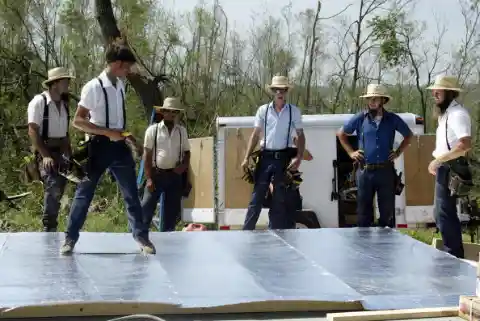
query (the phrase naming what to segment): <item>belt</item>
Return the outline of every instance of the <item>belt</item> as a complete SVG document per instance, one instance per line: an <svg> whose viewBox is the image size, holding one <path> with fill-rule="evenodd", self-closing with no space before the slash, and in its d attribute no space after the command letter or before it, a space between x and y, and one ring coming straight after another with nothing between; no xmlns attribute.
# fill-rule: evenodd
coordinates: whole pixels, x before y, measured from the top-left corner
<svg viewBox="0 0 480 321"><path fill-rule="evenodd" d="M393 163L389 161L389 162L378 163L362 164L360 166L361 169L372 170L381 169L389 167L393 167Z"/></svg>
<svg viewBox="0 0 480 321"><path fill-rule="evenodd" d="M154 171L155 170L157 172L171 172L175 169L174 168L164 169L155 167Z"/></svg>
<svg viewBox="0 0 480 321"><path fill-rule="evenodd" d="M270 158L277 160L283 159L287 158L287 150L280 150L276 151L272 150L262 150L261 154L263 157Z"/></svg>

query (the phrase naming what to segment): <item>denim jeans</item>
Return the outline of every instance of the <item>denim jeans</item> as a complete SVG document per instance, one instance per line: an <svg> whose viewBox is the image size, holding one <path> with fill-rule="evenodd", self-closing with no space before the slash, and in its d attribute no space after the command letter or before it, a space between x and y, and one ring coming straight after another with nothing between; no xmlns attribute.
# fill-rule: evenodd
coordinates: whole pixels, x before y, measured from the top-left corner
<svg viewBox="0 0 480 321"><path fill-rule="evenodd" d="M98 183L105 171L109 169L119 186L125 202L129 224L132 228L133 237L139 237L148 238L148 226L143 225L143 216L136 182L135 163L130 150L124 141L116 142L112 142L104 137L95 137L91 144L89 172L88 174L89 180L78 184L70 212L66 234L67 238L77 242L79 237L79 233L83 226Z"/></svg>
<svg viewBox="0 0 480 321"><path fill-rule="evenodd" d="M294 218L295 212L289 213L288 209L287 190L285 183L285 179L286 159L275 159L271 157L261 156L259 167L255 175L255 182L251 200L246 215L243 230L254 230L262 209L263 205L270 183L273 182L273 192L272 199L269 211L269 229L289 229L295 226Z"/></svg>
<svg viewBox="0 0 480 321"><path fill-rule="evenodd" d="M448 186L449 182L449 168L446 166L440 166L437 170L435 188L435 199L434 216L436 224L442 236L445 251L459 258L464 258L464 251L462 237L461 225L457 211L457 198L450 195L450 190Z"/></svg>
<svg viewBox="0 0 480 321"><path fill-rule="evenodd" d="M164 199L161 214L161 222L160 231L163 232L175 231L176 225L181 216L182 188L182 176L170 170L158 170L154 176L154 184L155 188L153 192L150 192L145 186L145 189L142 201L142 206L144 218L144 224L149 227L152 221L158 203L161 196L163 195Z"/></svg>
<svg viewBox="0 0 480 321"><path fill-rule="evenodd" d="M55 232L57 228L58 224L58 216L60 208L61 203L60 202L64 194L65 189L67 182L66 178L60 175L59 175L57 171L46 172L41 170L41 174L44 188L44 200L43 213L42 218L43 228L45 232Z"/></svg>
<svg viewBox="0 0 480 321"><path fill-rule="evenodd" d="M383 168L371 169L359 169L356 174L357 184L358 189L357 194L357 220L358 227L371 227L374 223L374 196L377 194L378 205L379 209L379 226L395 228L395 172L393 166L388 166Z"/></svg>

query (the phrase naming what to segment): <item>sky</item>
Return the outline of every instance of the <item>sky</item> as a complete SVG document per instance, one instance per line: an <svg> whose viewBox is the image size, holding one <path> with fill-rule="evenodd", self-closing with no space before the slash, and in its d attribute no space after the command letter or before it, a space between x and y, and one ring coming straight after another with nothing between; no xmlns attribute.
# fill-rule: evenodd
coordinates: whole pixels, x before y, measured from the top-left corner
<svg viewBox="0 0 480 321"><path fill-rule="evenodd" d="M415 8L411 12L410 17L420 22L425 22L427 29L424 34L425 39L433 41L438 34L437 23L446 28L446 32L442 41L442 49L449 57L452 50L460 45L460 39L458 35L463 35L464 31L463 20L458 2L460 0L413 0L415 3ZM228 18L229 25L234 27L237 32L242 36L247 37L251 31L252 23L254 17L267 10L271 15L281 17L281 9L289 4L291 0L218 0ZM326 17L334 15L349 5L350 6L343 14L353 21L358 13L359 1L351 0L322 0L322 7L321 16ZM199 0L158 0L158 3L162 5L165 9L180 12L190 11L193 7L199 3ZM294 13L302 11L308 8L316 8L316 0L292 0L292 10ZM207 5L213 5L214 0L202 0ZM439 70L443 67L439 65Z"/></svg>

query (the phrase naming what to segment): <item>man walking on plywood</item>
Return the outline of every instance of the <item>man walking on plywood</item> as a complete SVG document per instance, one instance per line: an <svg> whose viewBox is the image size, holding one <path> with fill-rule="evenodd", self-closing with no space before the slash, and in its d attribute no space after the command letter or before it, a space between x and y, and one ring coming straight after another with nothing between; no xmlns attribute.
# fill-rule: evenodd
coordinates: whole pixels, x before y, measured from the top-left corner
<svg viewBox="0 0 480 321"><path fill-rule="evenodd" d="M261 148L260 157L254 175L254 188L243 227L244 230L254 230L259 217L266 194L273 177L273 189L272 202L269 212L269 229L286 229L295 227L294 213L287 213L287 187L285 183L287 170L297 170L303 158L305 147L305 139L302 122L302 116L298 107L286 102L288 90L292 88L286 76L273 76L271 84L265 87L274 97L273 101L259 107L255 116L254 129L248 143L247 150L242 165L245 170L248 166L248 159L263 133L263 138L260 143ZM297 146L293 149L293 139L295 131L297 136Z"/></svg>
<svg viewBox="0 0 480 321"><path fill-rule="evenodd" d="M438 118L438 126L436 132L436 145L433 153L434 160L428 165L428 171L435 176L435 195L434 218L442 236L445 251L459 258L464 258L461 225L457 212L457 198L467 195L473 185L471 172L465 155L471 148L471 120L468 110L457 101L461 89L456 78L448 76L438 76L433 85L429 87L435 101Z"/></svg>
<svg viewBox="0 0 480 321"><path fill-rule="evenodd" d="M393 98L388 95L384 86L377 84L370 84L367 88L367 94L360 96L368 100L367 109L356 114L341 128L337 135L342 146L359 167L356 173L357 191L357 223L359 227L371 227L374 223L374 197L376 193L380 214L379 223L380 227L395 227L395 201L397 177L393 161L400 156L409 145L413 134L408 126L397 114L388 111L383 107ZM347 135L357 134L359 149L355 151L350 144ZM397 130L404 138L398 149L393 150L395 137Z"/></svg>

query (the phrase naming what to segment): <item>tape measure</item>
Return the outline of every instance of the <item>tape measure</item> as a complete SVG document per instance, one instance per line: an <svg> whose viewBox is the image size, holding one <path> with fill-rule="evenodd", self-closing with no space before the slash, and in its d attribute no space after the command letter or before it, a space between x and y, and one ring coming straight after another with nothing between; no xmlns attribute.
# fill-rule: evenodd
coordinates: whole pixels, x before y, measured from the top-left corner
<svg viewBox="0 0 480 321"><path fill-rule="evenodd" d="M122 136L126 137L131 136L133 135L129 132L124 132L123 131Z"/></svg>

